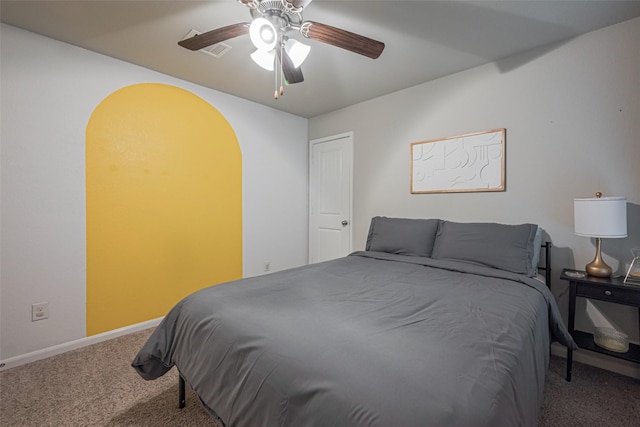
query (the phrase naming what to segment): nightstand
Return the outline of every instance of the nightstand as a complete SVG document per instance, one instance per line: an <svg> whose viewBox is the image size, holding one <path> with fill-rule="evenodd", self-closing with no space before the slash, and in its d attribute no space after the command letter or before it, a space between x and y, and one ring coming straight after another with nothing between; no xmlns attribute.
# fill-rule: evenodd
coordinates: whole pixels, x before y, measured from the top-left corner
<svg viewBox="0 0 640 427"><path fill-rule="evenodd" d="M577 330L574 331L576 298L581 297L629 306L638 307L640 317L640 286L624 284L622 278L608 278L604 279L586 275L582 277L574 277L566 274L576 270L564 269L560 278L569 281L570 290L569 299L569 307L568 330L579 348L592 351L609 356L633 362L640 363L640 345L629 343L629 351L625 353L614 352L595 345L593 334ZM567 355L566 381L571 381L573 350L568 349Z"/></svg>

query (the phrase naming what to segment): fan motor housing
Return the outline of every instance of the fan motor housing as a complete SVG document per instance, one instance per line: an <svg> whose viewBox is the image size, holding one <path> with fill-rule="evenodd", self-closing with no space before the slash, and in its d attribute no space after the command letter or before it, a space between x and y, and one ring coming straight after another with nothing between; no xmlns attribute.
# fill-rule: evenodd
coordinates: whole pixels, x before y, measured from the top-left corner
<svg viewBox="0 0 640 427"><path fill-rule="evenodd" d="M300 10L292 6L293 5L285 0L272 0L268 1L260 1L252 8L253 4L250 4L251 9L250 11L252 18L264 17L270 21L275 26L279 27L284 30L290 28L295 29L299 29L302 22L302 16Z"/></svg>

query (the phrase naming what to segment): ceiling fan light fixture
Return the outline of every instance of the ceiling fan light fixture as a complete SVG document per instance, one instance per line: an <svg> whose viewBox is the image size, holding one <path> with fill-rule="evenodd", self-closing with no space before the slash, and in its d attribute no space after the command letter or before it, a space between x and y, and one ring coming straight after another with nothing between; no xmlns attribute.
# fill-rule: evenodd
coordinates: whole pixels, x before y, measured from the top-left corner
<svg viewBox="0 0 640 427"><path fill-rule="evenodd" d="M290 57L295 68L298 68L305 60L309 54L310 50L310 46L304 44L294 39L288 39L285 45L285 50L289 57Z"/></svg>
<svg viewBox="0 0 640 427"><path fill-rule="evenodd" d="M260 50L269 51L275 48L278 39L276 30L273 24L265 18L256 18L251 22L249 31L251 40L255 47Z"/></svg>
<svg viewBox="0 0 640 427"><path fill-rule="evenodd" d="M249 34L252 43L258 50L249 55L260 67L273 73L275 90L273 98L278 99L284 92L283 88L285 84L296 84L304 81L301 69L301 65L310 53L310 46L304 44L287 36L290 31L298 31L303 37L350 51L374 59L379 57L385 46L382 42L336 27L312 21L303 21L302 10L313 0L237 0L250 9L251 22L240 22L186 38L177 43L181 46L192 51L200 50L232 38Z"/></svg>
<svg viewBox="0 0 640 427"><path fill-rule="evenodd" d="M252 60L257 64L264 69L268 71L274 71L274 66L275 52L274 50L268 51L258 49L250 55Z"/></svg>

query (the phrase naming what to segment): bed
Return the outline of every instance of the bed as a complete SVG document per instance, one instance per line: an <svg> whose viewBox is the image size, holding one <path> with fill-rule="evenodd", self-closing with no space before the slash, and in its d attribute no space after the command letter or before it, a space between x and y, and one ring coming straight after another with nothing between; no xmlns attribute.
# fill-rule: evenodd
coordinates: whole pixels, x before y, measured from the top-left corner
<svg viewBox="0 0 640 427"><path fill-rule="evenodd" d="M176 365L182 381L196 392L207 411L225 426L537 426L552 340L576 348L559 315L555 299L538 273L542 232L533 224L460 223L442 220L375 217L371 222L366 248L343 258L209 287L184 298L168 313L133 360L132 365L145 380L159 378ZM549 279L549 248L546 244L546 275Z"/></svg>

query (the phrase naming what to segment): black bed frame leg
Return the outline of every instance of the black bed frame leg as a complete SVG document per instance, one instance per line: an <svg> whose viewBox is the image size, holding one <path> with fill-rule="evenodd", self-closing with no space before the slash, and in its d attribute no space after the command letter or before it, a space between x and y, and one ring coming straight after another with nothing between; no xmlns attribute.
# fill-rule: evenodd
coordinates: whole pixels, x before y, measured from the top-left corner
<svg viewBox="0 0 640 427"><path fill-rule="evenodd" d="M178 406L180 409L185 408L186 404L185 391L185 381L181 375L179 375L179 385L178 389L179 395L179 399Z"/></svg>

